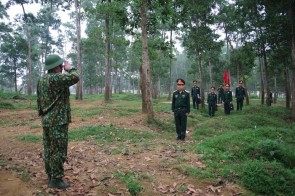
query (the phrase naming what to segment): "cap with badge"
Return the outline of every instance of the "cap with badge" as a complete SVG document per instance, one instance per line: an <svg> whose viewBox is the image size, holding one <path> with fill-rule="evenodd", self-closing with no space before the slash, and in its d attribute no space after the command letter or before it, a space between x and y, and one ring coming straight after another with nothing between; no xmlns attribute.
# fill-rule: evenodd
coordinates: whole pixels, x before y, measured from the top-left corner
<svg viewBox="0 0 295 196"><path fill-rule="evenodd" d="M182 79L178 79L176 80L177 84L178 85L185 85L185 81Z"/></svg>

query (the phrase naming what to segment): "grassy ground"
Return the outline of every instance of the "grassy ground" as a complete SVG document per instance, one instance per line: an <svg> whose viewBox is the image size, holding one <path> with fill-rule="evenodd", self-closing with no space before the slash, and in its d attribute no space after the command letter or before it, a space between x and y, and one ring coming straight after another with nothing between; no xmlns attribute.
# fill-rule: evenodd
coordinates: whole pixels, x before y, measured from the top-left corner
<svg viewBox="0 0 295 196"><path fill-rule="evenodd" d="M103 153L108 156L128 155L138 155L149 161L147 154L161 149L165 149L164 155L175 156L173 160L161 159L156 167L167 168L171 167L183 175L197 180L214 181L216 186L231 183L236 183L248 190L247 194L260 195L295 195L294 189L295 185L295 124L290 119L291 111L278 104L270 107L260 105L259 100L250 100L250 105L244 107L243 111L233 111L231 115L225 116L222 107L219 107L215 117L208 117L207 108L191 111L188 120L189 134L190 138L186 143L176 144L173 116L170 110L171 106L164 98L153 100L154 109L156 113L156 118L150 122L139 118L141 105L141 99L139 95L123 94L114 94L110 102L97 105L89 103L103 102L103 95L85 95L82 105L76 102L72 106L74 122L80 121L69 131L69 141L74 144L86 141L102 149ZM119 167L111 171L114 178L124 185L131 195L150 195L146 184L157 181L156 177L146 172L140 172L136 169L128 170ZM35 134L35 130L42 129L35 116L27 116L23 120L6 121L3 117L0 121L0 126L17 127L25 127L32 131L16 136L17 140L22 142L42 144L42 134ZM6 112L30 109L36 110L36 97L11 94L0 94L0 109ZM189 190L189 185L182 184L171 188L175 188L179 195ZM193 154L205 165L198 167L191 163ZM31 174L25 172L24 178L29 178Z"/></svg>

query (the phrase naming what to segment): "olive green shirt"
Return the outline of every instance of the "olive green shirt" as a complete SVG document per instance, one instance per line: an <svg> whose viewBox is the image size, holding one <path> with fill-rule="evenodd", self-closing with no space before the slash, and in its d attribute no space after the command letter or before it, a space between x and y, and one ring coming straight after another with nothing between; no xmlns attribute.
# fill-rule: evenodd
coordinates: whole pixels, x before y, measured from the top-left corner
<svg viewBox="0 0 295 196"><path fill-rule="evenodd" d="M173 113L176 109L183 108L181 109L186 109L186 112L189 113L190 113L190 96L189 92L188 92L184 90L180 92L181 91L178 91L178 90L173 93L172 104L172 109Z"/></svg>
<svg viewBox="0 0 295 196"><path fill-rule="evenodd" d="M224 91L223 100L223 102L232 102L232 91Z"/></svg>
<svg viewBox="0 0 295 196"><path fill-rule="evenodd" d="M207 102L209 104L217 104L217 95L214 93L210 93L212 92L208 93Z"/></svg>
<svg viewBox="0 0 295 196"><path fill-rule="evenodd" d="M240 87L240 86L236 88L235 98L236 97L238 99L244 99L244 98L246 95L246 91L244 87Z"/></svg>

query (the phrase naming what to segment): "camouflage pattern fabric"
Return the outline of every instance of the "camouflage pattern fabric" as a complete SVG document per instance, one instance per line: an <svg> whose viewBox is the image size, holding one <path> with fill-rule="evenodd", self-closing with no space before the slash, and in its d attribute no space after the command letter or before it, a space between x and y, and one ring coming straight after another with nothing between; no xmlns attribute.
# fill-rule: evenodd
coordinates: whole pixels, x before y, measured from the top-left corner
<svg viewBox="0 0 295 196"><path fill-rule="evenodd" d="M65 125L49 127L44 127L43 130L43 136L44 154L45 170L50 179L61 179L64 175L64 170L63 165L67 158L68 135L68 124L65 124Z"/></svg>
<svg viewBox="0 0 295 196"><path fill-rule="evenodd" d="M63 165L66 160L67 155L68 135L68 125L71 121L71 113L69 95L70 97L69 87L73 85L79 81L79 75L76 70L77 69L73 68L64 74L60 73L50 73L46 74L38 81L37 88L37 96L38 112L42 119L43 133L44 156L45 168L49 178L52 179L59 179L64 176L64 172Z"/></svg>
<svg viewBox="0 0 295 196"><path fill-rule="evenodd" d="M71 112L69 98L70 94L69 87L73 85L79 81L79 76L76 69L72 68L69 72L65 74L59 73L52 73L46 74L38 81L37 88L37 96L38 112L42 119L42 126L45 127L60 125L67 124L71 121Z"/></svg>

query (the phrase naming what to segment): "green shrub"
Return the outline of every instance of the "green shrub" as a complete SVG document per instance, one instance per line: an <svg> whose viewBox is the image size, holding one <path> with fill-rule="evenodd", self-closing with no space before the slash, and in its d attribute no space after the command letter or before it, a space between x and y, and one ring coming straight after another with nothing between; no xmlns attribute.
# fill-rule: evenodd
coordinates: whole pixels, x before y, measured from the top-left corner
<svg viewBox="0 0 295 196"><path fill-rule="evenodd" d="M114 175L115 177L119 179L126 184L127 188L129 192L132 196L135 196L139 194L143 188L139 183L137 178L135 174L135 173L130 172L126 173L120 172L116 172Z"/></svg>
<svg viewBox="0 0 295 196"><path fill-rule="evenodd" d="M7 109L15 109L14 105L10 103L6 102L0 102L0 108Z"/></svg>
<svg viewBox="0 0 295 196"><path fill-rule="evenodd" d="M248 161L243 164L239 167L240 172L239 177L240 175L240 180L245 187L253 191L253 192L265 195L295 195L295 170L285 169L280 163L274 162L255 160L252 161Z"/></svg>

